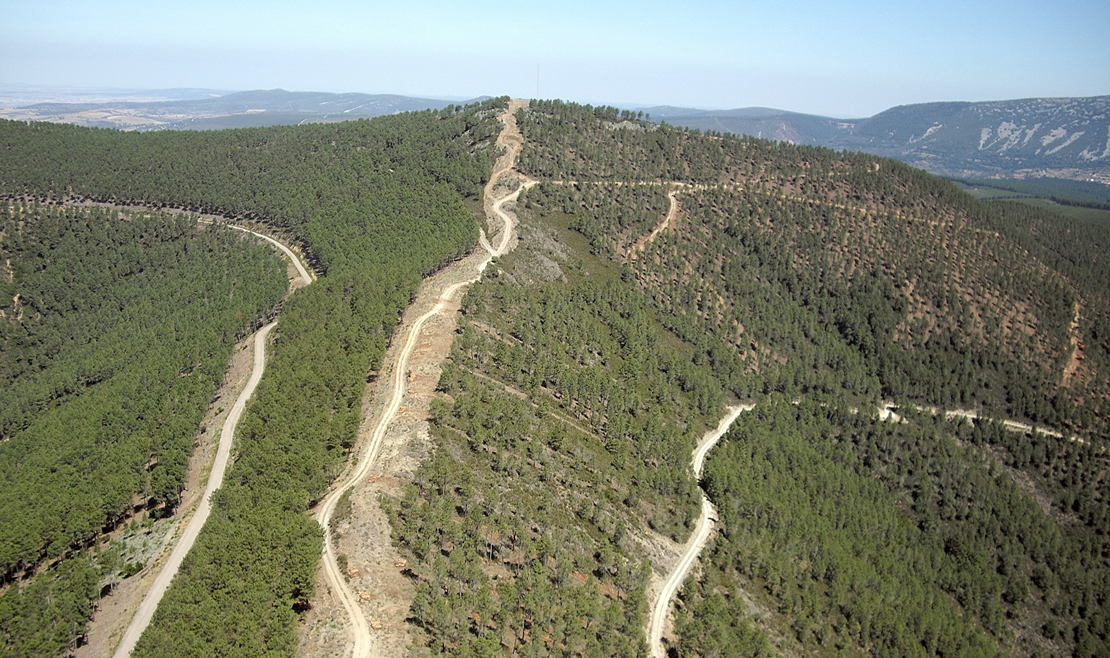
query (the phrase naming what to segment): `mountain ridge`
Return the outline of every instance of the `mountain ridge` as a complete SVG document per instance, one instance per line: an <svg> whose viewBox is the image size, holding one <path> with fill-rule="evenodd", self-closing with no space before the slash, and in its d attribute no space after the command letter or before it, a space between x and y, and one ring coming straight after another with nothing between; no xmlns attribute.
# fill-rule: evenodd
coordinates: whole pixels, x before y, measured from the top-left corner
<svg viewBox="0 0 1110 658"><path fill-rule="evenodd" d="M864 119L839 119L770 108L742 108L712 111L662 106L643 109L654 119L684 127L747 135L778 141L844 150L854 150L894 158L939 175L1012 178L1047 176L1110 182L1110 96L1035 98L983 102L951 101L899 105Z"/></svg>

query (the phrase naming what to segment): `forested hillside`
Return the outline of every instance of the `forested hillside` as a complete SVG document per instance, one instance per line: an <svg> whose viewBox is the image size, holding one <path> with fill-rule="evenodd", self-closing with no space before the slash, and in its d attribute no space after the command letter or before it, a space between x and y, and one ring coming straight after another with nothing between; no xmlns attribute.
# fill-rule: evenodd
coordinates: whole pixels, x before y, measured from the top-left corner
<svg viewBox="0 0 1110 658"><path fill-rule="evenodd" d="M536 104L520 122L529 143L521 158L522 172L548 182L529 192L525 201L545 210L571 213L599 250L621 254L646 288L667 304L690 338L711 333L739 351L754 371L769 360L786 358L786 369L766 389L791 387L795 367L843 378L838 356L820 354L829 343L811 337L825 331L866 359L861 376L876 377L881 395L943 405L984 405L1011 416L1106 433L1105 402L1110 386L1106 366L1108 315L1104 268L1091 255L1082 230L1071 231L1058 216L1010 204L980 204L945 181L892 161L864 155L698 134L636 122L611 109L595 110L557 103ZM661 204L662 190L676 183L683 223L635 253L629 253L641 233L622 224ZM611 191L618 182L630 187L647 183L659 189L652 204L631 205ZM1075 376L1062 381L1072 352L1070 327L1077 305L1083 359ZM785 352L810 354L794 364ZM1105 227L1083 227L1104 234Z"/></svg>
<svg viewBox="0 0 1110 658"><path fill-rule="evenodd" d="M747 606L727 585L737 583L769 609L763 622L811 654L831 653L837 648L881 655L992 655L991 635L1003 653L1030 654L1037 650L1074 655L1103 655L1108 627L1104 596L1110 584L1105 533L1104 454L1079 445L1059 453L1058 439L1029 441L996 426L944 425L930 416L913 418L908 425L881 423L844 406L820 405L807 399L795 406L776 396L736 423L727 441L709 456L705 485L721 514L724 531L714 547L704 580L689 584L683 595L689 609L681 618L680 642L692 656L705 647L738 641L736 628L714 620L711 611L744 611ZM1036 476L1046 463L1072 471L1069 495L1032 498L1005 463ZM1001 459L988 447L1007 442L1029 456ZM1095 513L1098 518L1064 518L1072 509ZM1073 507L1074 495L1082 490L1092 497ZM960 608L977 624L960 617ZM739 629L749 621L739 614ZM1048 481L1063 481L1056 472Z"/></svg>
<svg viewBox="0 0 1110 658"><path fill-rule="evenodd" d="M200 228L194 218L112 212L101 209L5 204L0 229L0 258L4 263L0 295L0 569L7 589L0 598L0 623L5 650L13 655L54 655L73 642L91 613L91 598L120 571L114 545L98 556L82 551L101 533L128 519L136 507L159 507L166 514L177 504L200 420L223 376L233 345L275 310L286 289L285 265L271 250L218 225Z"/></svg>
<svg viewBox="0 0 1110 658"><path fill-rule="evenodd" d="M667 559L652 537L684 538L700 514L697 486L688 473L689 446L715 421L725 399L723 388L704 362L696 364L694 350L666 330L658 314L632 283L622 281L616 265L591 255L580 236L524 218L525 241L467 294L451 359L438 384L444 399L432 406L435 455L422 466L401 498L388 502L395 537L419 586L410 613L432 655L488 655L500 646L506 654L639 656L648 652L641 630L649 608L645 595L653 563L660 570Z"/></svg>
<svg viewBox="0 0 1110 658"><path fill-rule="evenodd" d="M547 225L572 227L643 292L666 327L735 396L768 395L710 458L705 480L724 527L701 580L685 589L677 649L680 655L753 655L772 650L806 654L937 655L1047 654L1102 655L1107 647L1106 447L1110 308L1098 244L1105 244L1107 230L1022 205L977 202L949 183L886 159L645 125L627 112L554 103L534 103L517 118L527 140L519 169L541 182L521 198L528 211ZM976 408L991 416L1021 418L1080 433L1085 442L939 424L929 415L908 414L908 426L877 424L868 412L883 398L911 405ZM671 196L679 207L670 222L664 220Z"/></svg>
<svg viewBox="0 0 1110 658"><path fill-rule="evenodd" d="M517 169L538 181L519 201L521 247L493 264L464 300L460 330L431 412L434 451L399 498L382 500L417 592L410 611L421 652L437 655L642 655L650 569L665 573L698 516L698 489L687 465L695 441L738 399L756 402L709 457L702 483L718 509L720 534L680 597L673 648L680 655L1106 655L1110 641L1106 441L1110 424L1110 288L1103 262L1108 228L1005 202L980 203L948 183L888 159L658 127L613 109L535 101L517 116L526 141ZM271 362L237 436L237 457L202 534L136 651L141 657L293 655L295 622L313 587L322 531L304 512L325 492L353 444L362 394L420 277L469 249L478 238L473 206L489 173L501 99L484 105L323 126L139 135L38 124L0 123L0 193L46 218L74 213L51 205L82 199L202 210L262 223L300 243L322 277L283 303ZM14 654L56 655L79 633L103 566L76 558L0 595L3 619L40 615L51 623L4 622L6 648ZM945 405L1056 427L1063 437L1011 433L985 419L974 426L943 421ZM22 432L54 407L32 386L20 410L0 417ZM84 400L103 387L81 362L41 386L68 385ZM140 491L172 491L149 458L130 483ZM872 412L884 400L895 400L905 424L880 423ZM87 293L76 287L42 304L80 305ZM31 308L22 296L1 308L10 323ZM27 361L0 370L33 383ZM42 267L47 250L25 247L25 259ZM65 352L46 339L36 360ZM88 278L81 267L69 267L68 286ZM74 514L35 531L70 527ZM44 557L55 545L35 534Z"/></svg>
<svg viewBox="0 0 1110 658"><path fill-rule="evenodd" d="M464 113L453 106L442 113L423 112L336 124L264 128L199 133L174 131L147 135L59 124L0 121L0 195L64 201L69 198L178 208L249 220L262 218L269 227L286 231L305 249L312 264L324 272L349 256L351 234L362 228L386 232L381 220L395 221L393 207L403 211L413 195L431 190L420 203L433 204L452 193L470 195L483 183L490 156L474 149L495 134L495 129L473 109ZM428 241L459 238L423 229L410 239L432 251L438 247ZM375 248L387 253L397 250L390 243L370 239ZM440 221L433 225L447 231L450 224ZM356 219L377 214L378 222ZM469 232L470 226L449 230Z"/></svg>
<svg viewBox="0 0 1110 658"><path fill-rule="evenodd" d="M183 656L293 655L296 606L308 599L320 553L320 530L303 512L321 495L344 462L355 436L362 392L383 354L393 327L423 275L468 250L477 241L477 222L464 199L477 197L491 164L490 140L498 128L493 113L503 102L328 125L197 133L133 134L46 124L0 123L0 191L11 197L59 201L78 199L181 207L263 222L298 241L322 277L284 302L268 369L238 430L236 460L214 502L213 513L134 655Z"/></svg>

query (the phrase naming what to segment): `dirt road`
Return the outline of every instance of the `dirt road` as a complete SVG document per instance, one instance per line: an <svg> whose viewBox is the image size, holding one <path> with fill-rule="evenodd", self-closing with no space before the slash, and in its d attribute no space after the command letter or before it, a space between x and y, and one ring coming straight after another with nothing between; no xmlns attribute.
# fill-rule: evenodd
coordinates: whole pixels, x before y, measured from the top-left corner
<svg viewBox="0 0 1110 658"><path fill-rule="evenodd" d="M670 204L669 209L662 222L655 227L648 235L642 237L636 241L630 254L630 257L635 258L636 255L643 251L647 244L654 241L659 234L668 228L674 226L681 206L677 198L678 187L675 187L666 193Z"/></svg>
<svg viewBox="0 0 1110 658"><path fill-rule="evenodd" d="M653 658L665 658L666 654L662 641L663 633L673 598L682 584L707 541L712 530L714 508L703 492L701 516L694 531L687 543L680 559L668 576L652 608L652 614L648 630L648 638ZM709 451L719 440L743 411L752 409L752 405L744 405L733 408L716 429L706 434L695 449L691 460L695 477L699 478L705 458Z"/></svg>
<svg viewBox="0 0 1110 658"><path fill-rule="evenodd" d="M262 239L270 243L281 251L286 256L296 269L302 280L303 285L307 286L312 283L314 279L298 257L294 252L283 244L268 236L243 227L227 224L228 228L250 234L254 236ZM202 218L197 221L204 224L213 224L214 221Z"/></svg>
<svg viewBox="0 0 1110 658"><path fill-rule="evenodd" d="M392 380L387 400L376 420L356 464L348 476L325 497L316 511L315 518L325 530L323 553L323 570L328 586L341 603L349 619L352 635L351 654L356 658L370 657L373 646L369 624L359 605L360 599L348 584L337 560L337 549L328 530L337 505L342 496L357 483L366 478L374 467L389 429L404 400L410 359L421 339L422 327L433 317L455 309L457 298L466 287L480 279L482 273L493 259L506 253L513 245L513 218L504 211L504 206L516 200L523 189L535 183L517 179L513 192L501 193L502 179L508 179L523 142L512 115L524 102L514 100L501 118L505 126L497 143L507 149L495 168L485 189L485 207L489 224L500 228L495 247L482 230L479 245L488 253L466 277L444 288L432 308L417 318L407 330L407 335L393 361ZM465 260L450 267L474 267L473 261Z"/></svg>
<svg viewBox="0 0 1110 658"><path fill-rule="evenodd" d="M222 428L218 450L203 497L164 566L134 615L114 653L115 658L127 658L143 632L149 624L158 605L185 557L191 549L210 512L210 496L221 487L232 445L235 428L248 400L260 381L265 366L265 342L270 331L276 326L275 322L265 326L256 333L254 344L254 360L252 374L246 386L235 402Z"/></svg>
<svg viewBox="0 0 1110 658"><path fill-rule="evenodd" d="M1043 426L1036 426L1008 419L1000 419L989 417L983 417L987 420L992 420L1002 424L1004 428L1010 431L1029 434L1035 432L1061 439L1066 439L1072 442L1085 443L1084 439L1073 434L1069 436L1059 431ZM976 423L980 418L978 410L949 409L944 412L947 421L955 417L962 417ZM884 421L900 422L904 420L894 411L895 405L890 402L886 402L883 407L878 410L879 418ZM939 414L939 409L934 406L913 405L918 412L927 412L933 415Z"/></svg>
<svg viewBox="0 0 1110 658"><path fill-rule="evenodd" d="M267 336L276 325L276 321L261 328L255 335L253 350L253 368L248 382L234 403L222 427L216 456L209 475L206 488L196 509L154 582L146 594L127 627L114 653L114 658L127 658L150 622L157 607L184 559L192 547L210 512L210 499L213 493L221 487L233 443L235 429L247 402L252 395L260 380L265 366L265 345ZM296 269L301 278L302 285L310 285L314 279L294 252L284 245L270 237L239 226L228 225L229 228L244 232L267 241L280 250ZM212 224L211 220L199 219L199 223Z"/></svg>

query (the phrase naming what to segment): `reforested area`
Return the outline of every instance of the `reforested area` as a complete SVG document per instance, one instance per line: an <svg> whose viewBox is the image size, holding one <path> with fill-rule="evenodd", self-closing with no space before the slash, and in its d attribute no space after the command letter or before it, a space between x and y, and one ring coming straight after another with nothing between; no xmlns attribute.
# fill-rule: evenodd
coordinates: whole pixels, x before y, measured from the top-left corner
<svg viewBox="0 0 1110 658"><path fill-rule="evenodd" d="M379 239L399 239L387 233L389 225L377 226L391 206L406 206L408 194L442 186L437 196L471 195L483 185L491 154L475 148L496 135L496 127L475 109L451 108L440 113L422 112L341 123L215 131L165 131L144 134L60 124L0 120L0 195L58 201L73 199L179 208L233 218L261 220L274 229L286 230L306 251L314 267L323 271L349 256L347 239L360 228L382 232L374 243L388 254L392 245ZM420 237L432 242L443 238L426 230ZM362 222L357 216L378 214L378 222Z"/></svg>
<svg viewBox="0 0 1110 658"><path fill-rule="evenodd" d="M344 462L353 442L366 378L377 368L398 318L423 276L467 251L477 242L477 222L464 199L477 197L489 172L500 100L476 106L336 124L227 131L135 134L52 125L0 123L2 190L10 196L56 200L75 198L189 208L264 222L296 238L323 277L284 302L267 371L236 434L237 458L214 502L212 515L136 650L135 656L293 655L296 610L310 595L321 546L320 529L304 512L323 493Z"/></svg>
<svg viewBox="0 0 1110 658"><path fill-rule="evenodd" d="M373 135L372 150L349 142L353 157L367 161L358 168L366 192L357 204L310 222L305 232L326 276L291 298L282 310L272 362L238 431L239 456L215 502L210 520L135 651L137 655L292 655L295 645L296 607L310 596L320 553L320 529L303 511L322 495L343 464L355 438L361 398L369 373L377 369L400 313L408 304L422 276L469 249L476 242L477 226L458 189L476 197L490 165L489 152L471 153L497 131L491 114L480 120L475 107L464 114L439 117L429 113L369 122L351 127ZM449 171L453 165L470 176L438 181L436 164ZM424 141L396 154L387 145Z"/></svg>
<svg viewBox="0 0 1110 658"><path fill-rule="evenodd" d="M638 122L614 109L576 106L557 102L536 103L518 117L528 143L521 157L522 172L549 182L529 191L525 200L547 213L562 212L592 240L597 253L616 254L629 264L642 285L665 304L693 336L710 333L742 355L749 369L766 372L765 361L785 359L785 368L765 390L786 390L817 370L822 378L849 379L855 393L870 393L866 378L876 378L881 396L933 404L981 406L1018 418L1105 434L1110 378L1106 376L1108 309L1103 246L1110 243L1110 233L1103 227L1076 224L1044 211L1008 203L980 203L948 182L896 162L872 156L696 133ZM628 222L660 204L664 186L677 181L682 223L633 254L639 234ZM1065 382L1063 373L1072 353L1072 338L1082 345L1082 361ZM654 200L646 203L633 191L647 184L660 187ZM851 356L837 353L839 342L864 358L857 373ZM1076 335L1070 326L1078 306L1081 315Z"/></svg>
<svg viewBox="0 0 1110 658"><path fill-rule="evenodd" d="M55 655L82 633L100 578L112 576L114 563L88 558L81 549L129 517L136 505L172 509L177 504L201 417L221 381L233 345L275 310L287 287L284 262L268 247L218 225L201 228L193 217L7 203L0 208L0 259L4 264L0 296L0 566L7 589L0 598L0 627L6 649L16 655ZM31 578L41 564L50 568Z"/></svg>
<svg viewBox="0 0 1110 658"><path fill-rule="evenodd" d="M434 655L641 655L649 567L667 569L666 539L684 541L698 512L698 490L687 467L691 448L732 399L758 400L707 461L704 485L718 508L721 533L681 596L674 649L681 655L1106 655L1110 634L1106 492L1110 338L1104 228L1004 202L981 204L946 182L887 159L658 127L615 110L538 101L517 116L527 141L518 168L543 182L521 196L521 248L496 262L464 300L460 331L432 413L433 453L398 499L383 501L418 591L410 612L423 650ZM200 133L131 134L34 124L0 123L0 192L24 205L82 199L201 210L265 223L300 243L322 277L284 302L270 364L237 435L237 456L206 527L135 653L146 657L293 655L297 614L311 594L322 532L306 513L343 465L354 440L362 394L420 277L472 247L478 234L471 207L489 173L499 100L480 106L337 124ZM60 651L78 632L105 564L120 568L118 556L74 560L0 596L0 615L17 611L4 636ZM84 399L104 385L82 362L0 409L1 422L33 429L34 413L53 413L53 393ZM1007 432L987 421L973 428L912 411L913 404L972 408L1079 432L1080 441ZM134 484L143 493L172 492L169 454L141 462ZM870 411L884 398L898 401L905 424L879 424ZM674 198L679 206L676 220L651 239ZM0 308L8 319L29 308L22 298ZM86 293L77 288L58 304L80 304ZM68 509L52 530L83 517ZM57 621L28 625L27 614Z"/></svg>
<svg viewBox="0 0 1110 658"><path fill-rule="evenodd" d="M526 242L495 264L464 298L458 336L438 387L444 399L433 403L434 456L424 464L401 498L387 502L395 537L419 586L410 613L432 655L484 655L498 650L515 655L645 655L642 626L648 612L645 590L653 561L661 571L664 557L642 537L649 532L683 540L700 514L699 493L688 468L691 446L718 418L726 393L706 363L695 363L693 347L667 331L655 309L613 264L591 255L588 246L567 244L576 235L565 229L553 230L525 216L520 229Z"/></svg>
<svg viewBox="0 0 1110 658"><path fill-rule="evenodd" d="M773 646L788 653L889 655L1106 654L1106 473L1108 306L1103 258L1106 230L1029 207L975 201L950 183L881 158L650 126L619 110L540 102L517 115L526 139L520 169L541 182L521 199L536 218L580 232L594 254L615 261L625 281L635 282L669 331L693 348L693 362L708 364L725 390L737 396L768 395L710 458L705 482L721 516L722 530L701 578L687 584L678 629L678 655L765 655ZM1007 432L986 423L974 428L940 424L929 415L909 414L909 425L879 425L870 411L880 399L964 408L1078 430L1087 442ZM668 191L680 204L677 222L646 240L666 214Z"/></svg>
<svg viewBox="0 0 1110 658"><path fill-rule="evenodd" d="M741 417L707 461L704 483L721 516L723 532L713 548L705 579L687 584L680 642L697 654L699 643L729 635L703 619L728 583L739 583L769 607L764 619L810 653L831 655L838 649L884 655L994 655L988 633L1005 652L1102 656L1108 631L1104 595L1110 585L1103 524L1070 521L1060 524L1013 480L983 446L1012 437L998 427L944 423L930 416L913 418L909 424L882 423L845 406L804 400L795 406L776 396ZM1078 461L1102 470L1105 456L1083 451ZM732 592L725 607L745 607ZM960 607L978 624L960 619Z"/></svg>

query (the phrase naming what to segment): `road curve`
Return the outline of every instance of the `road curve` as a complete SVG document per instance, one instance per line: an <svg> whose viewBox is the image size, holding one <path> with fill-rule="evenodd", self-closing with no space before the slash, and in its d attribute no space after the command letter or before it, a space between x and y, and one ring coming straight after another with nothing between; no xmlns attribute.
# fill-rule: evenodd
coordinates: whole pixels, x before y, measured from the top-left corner
<svg viewBox="0 0 1110 658"><path fill-rule="evenodd" d="M227 228L247 233L262 239L270 243L284 253L288 259L292 262L301 277L305 286L309 285L313 282L314 278L305 267L297 255L290 249L278 241L268 236L240 226L229 224L225 224ZM198 223L208 224L210 225L216 223L212 220L204 219L198 219Z"/></svg>
<svg viewBox="0 0 1110 658"><path fill-rule="evenodd" d="M343 494L361 479L365 478L376 461L387 430L403 401L409 359L420 337L422 327L427 320L443 312L458 291L479 280L484 270L493 259L506 253L510 249L513 224L512 218L502 209L505 204L516 200L521 192L535 182L524 182L513 192L493 202L489 209L503 223L496 248L492 246L484 232L480 234L480 245L489 254L478 266L473 277L446 287L433 308L418 318L412 325L393 367L392 385L388 400L379 417L357 464L348 477L325 497L314 516L324 530L323 563L325 575L332 590L341 601L351 623L353 633L352 658L365 658L370 655L371 643L370 630L354 593L347 584L336 560L336 549L332 542L329 525L336 506ZM485 189L488 198L498 180L511 170L520 145L509 143L505 165L494 171ZM515 123L507 113L505 135Z"/></svg>
<svg viewBox="0 0 1110 658"><path fill-rule="evenodd" d="M237 398L222 427L218 448L205 491L197 508L161 571L132 618L114 654L114 658L128 658L141 635L149 624L161 599L177 572L183 560L191 549L210 512L210 496L221 487L233 441L234 431L247 402L260 381L265 365L265 342L270 331L277 325L273 322L263 327L255 334L253 369L246 386Z"/></svg>
<svg viewBox="0 0 1110 658"><path fill-rule="evenodd" d="M647 244L653 242L659 234L675 224L680 204L677 198L678 187L676 186L667 192L667 197L670 203L668 211L663 219L649 234L644 236L637 240L632 249L630 256L633 257L643 251Z"/></svg>
<svg viewBox="0 0 1110 658"><path fill-rule="evenodd" d="M672 601L707 541L713 525L713 506L703 492L701 516L687 544L679 561L668 576L653 606L648 633L648 638L653 658L665 658L666 654L662 642L663 631ZM695 477L699 479L706 455L725 433L743 411L752 409L752 405L742 405L731 409L729 413L720 423L716 429L706 434L696 448L692 456L692 464Z"/></svg>

